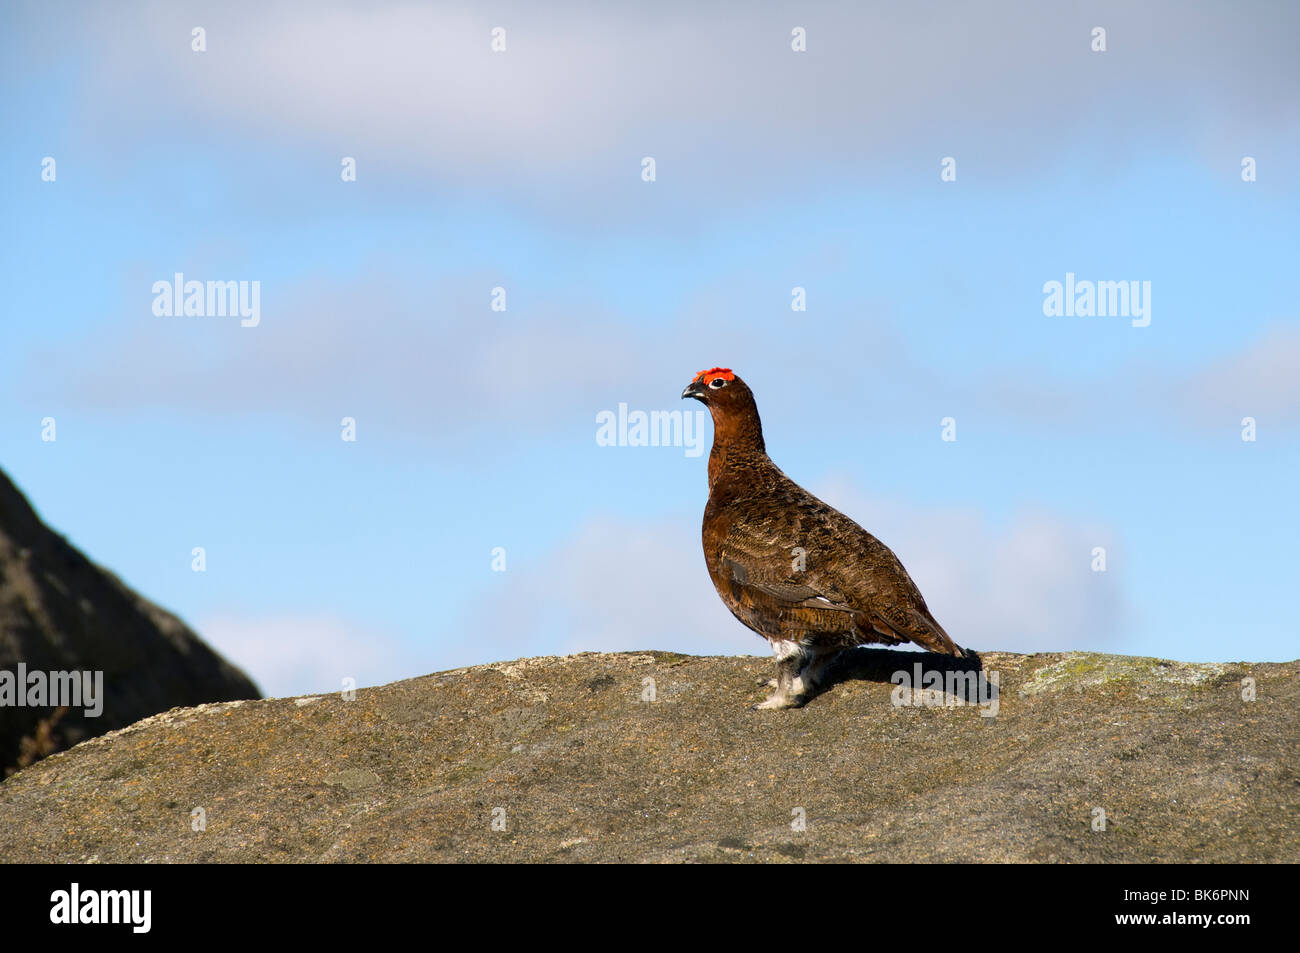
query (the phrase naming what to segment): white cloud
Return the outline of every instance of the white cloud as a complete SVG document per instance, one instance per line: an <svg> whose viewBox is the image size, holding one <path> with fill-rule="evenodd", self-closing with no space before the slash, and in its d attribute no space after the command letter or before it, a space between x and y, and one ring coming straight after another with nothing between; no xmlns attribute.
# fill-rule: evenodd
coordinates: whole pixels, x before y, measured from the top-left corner
<svg viewBox="0 0 1300 953"><path fill-rule="evenodd" d="M680 390L699 369L725 361L740 369L753 368L756 388L773 379L828 381L847 392L860 374L870 371L877 380L905 378L911 366L897 341L884 337L873 320L846 321L842 330L793 340L781 312L752 318L739 305L710 312L705 299L656 324L636 322L576 293L568 308L554 302L503 313L488 310L488 281L472 277L419 281L378 270L358 279L314 277L290 283L263 297L263 319L257 328L240 328L236 319L153 316L142 289L139 313L103 325L75 347L48 348L31 356L20 392L33 401L56 399L99 410L168 408L214 415L274 414L294 419L320 432L336 427L343 415L354 416L369 434L401 434L427 440L481 437L495 426L513 434L594 432L595 413L624 401L639 408L680 409ZM794 409L770 404L773 420Z"/></svg>
<svg viewBox="0 0 1300 953"><path fill-rule="evenodd" d="M657 156L663 180L655 201L689 211L702 191L714 202L747 201L787 171L805 188L810 167L898 174L922 160L936 178L940 155L958 154L991 175L1016 178L1058 162L1063 147L1097 149L1123 162L1133 145L1154 138L1199 148L1216 164L1248 133L1257 151L1294 141L1297 73L1290 65L1297 12L1285 6L1225 17L1218 3L1103 4L1085 19L1067 8L1034 3L867 6L823 2L792 9L747 5L657 5L653 14L624 5L503 3L486 10L419 4L233 4L196 11L174 3L143 3L26 23L24 30L87 30L83 124L92 134L136 148L135 135L156 130L161 117L182 117L192 135L232 147L244 137L314 143L320 150L357 156L371 167L405 168L441 185L477 183L577 215L606 216L626 209L607 200L637 183L641 155ZM1110 50L1100 55L1088 50L1094 20L1108 25ZM188 31L200 20L208 31L208 53L191 52ZM790 52L790 29L796 22L808 29L809 52ZM491 53L488 32L497 25L507 28L508 52Z"/></svg>
<svg viewBox="0 0 1300 953"><path fill-rule="evenodd" d="M928 378L918 394L938 393L965 404L999 426L1015 424L1033 428L1040 438L1043 432L1107 434L1167 432L1172 423L1203 434L1222 435L1224 428L1235 428L1242 416L1254 416L1262 427L1289 428L1300 423L1300 324L1291 321L1272 324L1263 334L1196 366L1188 359L1158 361L1150 357L1127 361L1105 370L1071 376L1066 387L1060 375L1038 366L1024 365L981 367L977 387L959 379Z"/></svg>
<svg viewBox="0 0 1300 953"><path fill-rule="evenodd" d="M580 418L586 423L612 392L626 393L645 379L638 369L613 366L608 357L635 347L632 329L603 322L599 308L580 307L581 318L552 312L543 317L494 314L487 309L487 283L474 306L454 287L429 288L396 282L379 275L355 281L305 281L283 289L257 329L244 329L222 318L159 318L146 314L104 328L81 348L50 349L29 361L29 394L59 396L94 408L182 407L203 413L240 415L255 412L285 415L333 428L344 414L365 419L369 433L399 431L435 438L481 428L485 421L508 422L513 431ZM689 371L680 367L663 392Z"/></svg>
<svg viewBox="0 0 1300 953"><path fill-rule="evenodd" d="M1275 325L1258 339L1238 352L1228 355L1181 382L1175 389L1175 399L1198 423L1216 429L1235 426L1242 416L1254 416L1261 427L1293 425L1300 422L1300 324Z"/></svg>
<svg viewBox="0 0 1300 953"><path fill-rule="evenodd" d="M717 597L706 571L700 540L699 519L679 516L648 523L601 515L589 520L567 541L530 567L516 564L505 580L505 590L489 613L490 622L475 627L495 650L495 658L537 653L564 654L587 650L616 651L653 649L698 654L768 654L766 643L734 620Z"/></svg>
<svg viewBox="0 0 1300 953"><path fill-rule="evenodd" d="M197 630L214 649L248 673L266 696L273 697L341 691L344 677L355 678L357 687L378 685L427 673L428 661L381 633L327 614L303 615L280 614L268 616L218 615L200 620Z"/></svg>

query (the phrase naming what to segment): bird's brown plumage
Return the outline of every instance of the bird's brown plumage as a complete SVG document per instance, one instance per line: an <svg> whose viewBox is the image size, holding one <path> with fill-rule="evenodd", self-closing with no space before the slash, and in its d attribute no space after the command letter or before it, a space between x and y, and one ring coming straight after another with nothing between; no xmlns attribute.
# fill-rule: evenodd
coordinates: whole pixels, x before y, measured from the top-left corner
<svg viewBox="0 0 1300 953"><path fill-rule="evenodd" d="M796 643L805 659L866 643L898 644L909 641L933 652L959 656L963 654L931 614L919 590L892 551L849 518L795 484L767 457L756 403L747 385L727 369L717 368L699 374L682 394L703 401L713 415L715 434L708 465L709 498L704 515L702 537L707 569L723 602L740 621L775 644ZM801 704L809 687L796 684L790 704Z"/></svg>

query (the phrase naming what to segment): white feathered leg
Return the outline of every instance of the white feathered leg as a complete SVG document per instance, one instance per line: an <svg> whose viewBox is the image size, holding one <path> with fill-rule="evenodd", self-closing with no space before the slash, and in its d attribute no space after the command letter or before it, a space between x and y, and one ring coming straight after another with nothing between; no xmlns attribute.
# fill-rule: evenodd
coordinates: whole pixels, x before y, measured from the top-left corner
<svg viewBox="0 0 1300 953"><path fill-rule="evenodd" d="M776 691L768 698L754 707L761 710L783 709L801 706L807 699L808 687L802 674L803 669L809 657L804 645L791 640L770 640L777 665Z"/></svg>

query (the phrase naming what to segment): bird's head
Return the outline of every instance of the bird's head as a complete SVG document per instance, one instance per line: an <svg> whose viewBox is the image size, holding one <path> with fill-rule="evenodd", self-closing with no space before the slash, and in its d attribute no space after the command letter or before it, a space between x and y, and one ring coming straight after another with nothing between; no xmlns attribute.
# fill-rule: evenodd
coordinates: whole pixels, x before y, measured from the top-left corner
<svg viewBox="0 0 1300 953"><path fill-rule="evenodd" d="M743 394L752 397L746 384L728 368L715 367L700 372L682 392L682 398L695 398L711 408L721 409L734 405Z"/></svg>
<svg viewBox="0 0 1300 953"><path fill-rule="evenodd" d="M711 485L714 478L714 460L720 446L730 447L733 453L747 449L762 454L764 447L761 424L754 397L748 386L729 368L714 367L699 373L683 391L681 397L697 399L709 408L714 424L714 452L710 464Z"/></svg>
<svg viewBox="0 0 1300 953"><path fill-rule="evenodd" d="M693 398L708 406L716 426L724 423L749 424L758 428L758 413L754 397L746 383L728 368L715 367L700 372L682 392L682 398Z"/></svg>

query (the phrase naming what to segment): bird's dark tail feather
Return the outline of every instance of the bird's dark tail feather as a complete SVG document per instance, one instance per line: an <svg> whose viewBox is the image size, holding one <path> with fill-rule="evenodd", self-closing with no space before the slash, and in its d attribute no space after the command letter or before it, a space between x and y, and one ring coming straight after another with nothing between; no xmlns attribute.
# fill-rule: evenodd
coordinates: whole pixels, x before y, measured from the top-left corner
<svg viewBox="0 0 1300 953"><path fill-rule="evenodd" d="M927 615L925 619L930 625L931 631L925 633L924 640L917 638L913 640L929 651L954 656L960 658L966 657L965 651L952 640L945 631L933 617Z"/></svg>

